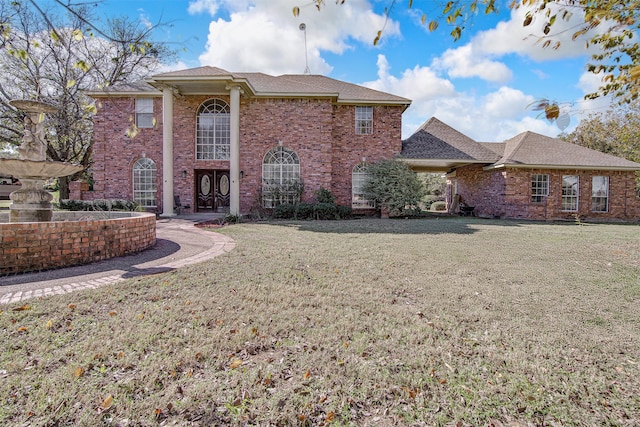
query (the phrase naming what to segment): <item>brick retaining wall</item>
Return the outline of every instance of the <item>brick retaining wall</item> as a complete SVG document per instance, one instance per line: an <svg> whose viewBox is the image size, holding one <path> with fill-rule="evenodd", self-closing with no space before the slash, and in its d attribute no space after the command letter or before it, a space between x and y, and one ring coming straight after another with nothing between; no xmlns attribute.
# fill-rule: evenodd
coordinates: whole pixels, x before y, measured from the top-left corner
<svg viewBox="0 0 640 427"><path fill-rule="evenodd" d="M57 268L89 263L137 252L153 246L156 241L156 219L154 214L140 213L121 214L114 218L108 219L58 221L29 223L0 223L0 275ZM68 214L78 215L72 212Z"/></svg>

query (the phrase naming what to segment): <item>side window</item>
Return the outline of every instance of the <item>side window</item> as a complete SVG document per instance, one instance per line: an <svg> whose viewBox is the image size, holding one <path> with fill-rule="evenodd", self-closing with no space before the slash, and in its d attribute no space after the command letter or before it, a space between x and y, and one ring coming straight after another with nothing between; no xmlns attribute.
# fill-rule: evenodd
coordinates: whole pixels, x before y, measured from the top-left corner
<svg viewBox="0 0 640 427"><path fill-rule="evenodd" d="M355 113L355 133L359 135L372 134L373 132L373 107L369 106L356 106Z"/></svg>
<svg viewBox="0 0 640 427"><path fill-rule="evenodd" d="M564 211L578 211L579 181L579 177L574 175L570 176L563 176L562 181L562 200L561 209Z"/></svg>
<svg viewBox="0 0 640 427"><path fill-rule="evenodd" d="M143 207L154 207L157 205L156 198L157 191L156 174L156 165L154 161L146 157L137 160L133 166L133 179L132 183L133 191L133 200Z"/></svg>
<svg viewBox="0 0 640 427"><path fill-rule="evenodd" d="M592 176L592 211L597 212L608 212L609 187L609 176Z"/></svg>
<svg viewBox="0 0 640 427"><path fill-rule="evenodd" d="M549 175L545 174L533 174L531 182L531 202L538 203L543 202L545 197L549 195Z"/></svg>
<svg viewBox="0 0 640 427"><path fill-rule="evenodd" d="M135 102L136 114L136 126L139 128L154 128L154 123L153 98L136 98Z"/></svg>
<svg viewBox="0 0 640 427"><path fill-rule="evenodd" d="M368 200L367 199L363 189L368 177L367 170L367 166L364 162L356 165L352 171L352 209L363 209L375 207L375 203Z"/></svg>
<svg viewBox="0 0 640 427"><path fill-rule="evenodd" d="M299 159L295 152L283 147L278 147L269 151L264 158L262 168L262 199L264 208L272 208L278 205L288 203L296 203L300 201L301 192L302 186L300 178L300 164Z"/></svg>

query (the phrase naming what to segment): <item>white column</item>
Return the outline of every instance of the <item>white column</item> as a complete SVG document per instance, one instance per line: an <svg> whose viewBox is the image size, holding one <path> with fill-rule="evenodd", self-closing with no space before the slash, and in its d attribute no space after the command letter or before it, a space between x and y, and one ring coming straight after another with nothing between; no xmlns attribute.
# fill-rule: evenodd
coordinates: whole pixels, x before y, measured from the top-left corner
<svg viewBox="0 0 640 427"><path fill-rule="evenodd" d="M231 183L230 194L230 213L234 215L240 215L240 210L239 204L240 198L240 143L239 139L240 127L240 95L242 91L239 86L230 86L230 106L231 110L230 129L230 179Z"/></svg>
<svg viewBox="0 0 640 427"><path fill-rule="evenodd" d="M163 180L163 208L162 217L168 217L175 216L174 210L174 183L173 179L174 173L173 136L173 89L166 87L163 91Z"/></svg>

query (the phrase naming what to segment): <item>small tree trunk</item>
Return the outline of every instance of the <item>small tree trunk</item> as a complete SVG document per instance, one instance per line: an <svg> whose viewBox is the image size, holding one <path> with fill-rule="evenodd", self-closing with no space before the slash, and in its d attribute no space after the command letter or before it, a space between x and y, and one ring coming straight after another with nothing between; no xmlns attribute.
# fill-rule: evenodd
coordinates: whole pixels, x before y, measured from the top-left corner
<svg viewBox="0 0 640 427"><path fill-rule="evenodd" d="M58 177L59 189L59 199L61 200L65 199L69 199L69 177L60 177L59 179Z"/></svg>

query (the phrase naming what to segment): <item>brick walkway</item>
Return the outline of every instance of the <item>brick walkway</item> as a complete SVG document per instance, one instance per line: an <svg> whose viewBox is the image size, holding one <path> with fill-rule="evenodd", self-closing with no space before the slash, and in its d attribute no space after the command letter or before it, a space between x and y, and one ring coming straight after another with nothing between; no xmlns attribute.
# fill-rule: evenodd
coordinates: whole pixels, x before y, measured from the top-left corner
<svg viewBox="0 0 640 427"><path fill-rule="evenodd" d="M235 242L227 236L195 227L196 222L212 218L201 215L189 215L157 220L157 242L155 246L138 254L107 260L92 264L42 272L0 277L0 304L16 303L27 299L67 293L85 289L91 289L110 284L133 277L169 271L188 265L206 261L235 249Z"/></svg>

